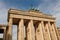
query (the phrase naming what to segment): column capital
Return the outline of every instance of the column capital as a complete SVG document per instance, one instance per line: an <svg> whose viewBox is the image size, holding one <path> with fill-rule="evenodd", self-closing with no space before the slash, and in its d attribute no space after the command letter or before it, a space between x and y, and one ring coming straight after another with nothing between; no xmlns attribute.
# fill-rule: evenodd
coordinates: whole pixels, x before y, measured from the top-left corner
<svg viewBox="0 0 60 40"><path fill-rule="evenodd" d="M44 21L41 21L42 24Z"/></svg>
<svg viewBox="0 0 60 40"><path fill-rule="evenodd" d="M30 21L32 22L34 20L31 19Z"/></svg>

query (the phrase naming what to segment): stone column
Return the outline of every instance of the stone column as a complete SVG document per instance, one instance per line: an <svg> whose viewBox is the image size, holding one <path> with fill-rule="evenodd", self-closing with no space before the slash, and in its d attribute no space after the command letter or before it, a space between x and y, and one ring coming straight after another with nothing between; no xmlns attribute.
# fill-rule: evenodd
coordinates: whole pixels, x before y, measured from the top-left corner
<svg viewBox="0 0 60 40"><path fill-rule="evenodd" d="M41 22L40 22L37 27L36 30L36 40L44 40L43 35L43 31Z"/></svg>
<svg viewBox="0 0 60 40"><path fill-rule="evenodd" d="M27 27L27 40L35 40L35 33L33 24L33 20L30 20Z"/></svg>
<svg viewBox="0 0 60 40"><path fill-rule="evenodd" d="M43 22L42 20L42 24L43 30L44 40L51 40L48 27L48 23L47 22Z"/></svg>
<svg viewBox="0 0 60 40"><path fill-rule="evenodd" d="M54 24L49 22L49 27L51 38L53 40L57 40L56 33L55 34Z"/></svg>
<svg viewBox="0 0 60 40"><path fill-rule="evenodd" d="M51 38L49 29L48 25L49 26L47 21L46 25L47 33L47 40L51 40Z"/></svg>
<svg viewBox="0 0 60 40"><path fill-rule="evenodd" d="M8 30L6 28L6 40L8 40Z"/></svg>
<svg viewBox="0 0 60 40"><path fill-rule="evenodd" d="M4 29L3 40L6 40L6 29Z"/></svg>
<svg viewBox="0 0 60 40"><path fill-rule="evenodd" d="M22 18L19 22L18 31L18 40L24 40L24 20Z"/></svg>
<svg viewBox="0 0 60 40"><path fill-rule="evenodd" d="M8 29L8 40L12 40L12 25L13 21L11 17L9 20Z"/></svg>
<svg viewBox="0 0 60 40"><path fill-rule="evenodd" d="M59 33L58 35L58 30L55 22L54 21L54 26L57 37L58 40L60 40Z"/></svg>
<svg viewBox="0 0 60 40"><path fill-rule="evenodd" d="M52 23L52 27L54 30L55 35L56 39L57 40L58 40L57 37L55 27L54 23Z"/></svg>

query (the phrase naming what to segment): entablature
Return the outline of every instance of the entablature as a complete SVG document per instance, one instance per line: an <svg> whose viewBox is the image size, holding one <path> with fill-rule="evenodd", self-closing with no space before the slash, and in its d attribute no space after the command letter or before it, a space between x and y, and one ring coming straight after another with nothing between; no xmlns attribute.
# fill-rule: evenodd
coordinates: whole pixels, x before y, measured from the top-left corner
<svg viewBox="0 0 60 40"><path fill-rule="evenodd" d="M8 16L11 14L21 15L30 16L43 18L49 19L53 19L56 20L54 19L56 18L51 15L44 14L41 12L29 11L25 11L14 9L10 9L8 12Z"/></svg>

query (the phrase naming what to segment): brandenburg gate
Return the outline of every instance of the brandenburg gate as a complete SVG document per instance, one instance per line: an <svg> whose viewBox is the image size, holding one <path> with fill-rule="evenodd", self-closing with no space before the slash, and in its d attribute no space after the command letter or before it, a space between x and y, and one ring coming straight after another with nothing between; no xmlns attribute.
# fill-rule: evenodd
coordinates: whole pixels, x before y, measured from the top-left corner
<svg viewBox="0 0 60 40"><path fill-rule="evenodd" d="M17 25L17 31L18 29L17 34L17 40L59 40L58 32L55 24L55 19L52 15L42 14L44 13L37 11L39 10L33 10L25 11L14 9L9 9L8 14L8 26L6 32L6 40L12 40L12 25ZM24 38L24 26L25 28L25 34L26 36Z"/></svg>

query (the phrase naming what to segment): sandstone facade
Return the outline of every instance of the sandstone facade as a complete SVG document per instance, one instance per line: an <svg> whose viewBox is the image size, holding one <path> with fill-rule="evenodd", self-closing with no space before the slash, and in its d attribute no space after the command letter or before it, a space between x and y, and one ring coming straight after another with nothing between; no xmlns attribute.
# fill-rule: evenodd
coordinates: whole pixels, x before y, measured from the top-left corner
<svg viewBox="0 0 60 40"><path fill-rule="evenodd" d="M59 36L58 31L55 24L55 18L51 15L44 14L41 12L35 10L31 10L25 11L14 9L9 9L8 14L8 26L5 28L7 29L6 32L6 36L5 40L12 40L12 25L17 25L18 30L17 35L18 33L17 38L18 36L17 40L59 40ZM24 37L24 26L25 28L26 37Z"/></svg>

